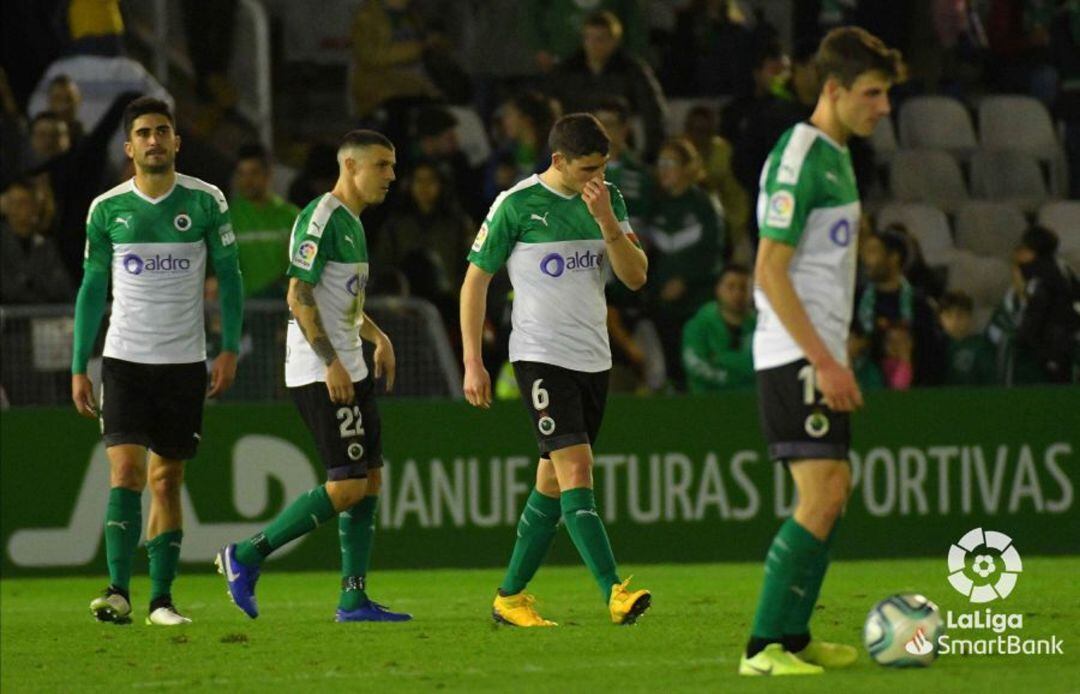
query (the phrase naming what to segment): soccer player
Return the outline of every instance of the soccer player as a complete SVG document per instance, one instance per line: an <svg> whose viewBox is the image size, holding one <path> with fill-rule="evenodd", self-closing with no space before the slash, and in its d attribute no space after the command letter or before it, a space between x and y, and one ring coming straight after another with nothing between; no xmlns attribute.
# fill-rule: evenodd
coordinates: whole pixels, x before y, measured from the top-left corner
<svg viewBox="0 0 1080 694"><path fill-rule="evenodd" d="M226 391L235 378L242 314L242 280L225 197L217 187L175 171L175 157L181 145L168 104L148 96L131 101L124 112L125 153L134 163L135 176L94 199L89 207L83 281L77 297L72 372L72 398L79 413L90 418L99 415L110 466L110 489L104 536L111 584L89 606L98 621L128 623L132 612L129 591L133 555L142 533L141 493L149 481L151 502L146 531L152 592L146 624L175 625L191 622L172 605L171 586L177 573L182 539L181 492L185 461L194 457L200 439L204 399ZM223 335L222 350L211 366L209 393L207 383L203 293L208 254L220 285ZM114 298L103 354L101 404L96 406L87 365L105 310L110 271Z"/></svg>
<svg viewBox="0 0 1080 694"><path fill-rule="evenodd" d="M375 400L375 387L363 357L362 338L374 343L374 378L386 378L386 391L393 389L396 364L393 347L387 335L364 313L365 289L370 275L366 236L359 215L366 207L382 203L395 176L395 149L384 135L367 129L348 132L338 149L339 176L332 192L317 197L302 210L292 229L287 301L293 316L288 325L285 380L327 470L327 482L310 490L292 503L261 532L244 541L224 546L215 559L218 569L226 578L231 599L253 620L259 614L254 592L262 563L274 550L337 517L342 560L342 580L336 622L408 621L412 615L392 612L367 597L366 576L371 554L382 465L381 423Z"/></svg>
<svg viewBox="0 0 1080 694"><path fill-rule="evenodd" d="M847 361L846 341L852 317L860 205L847 143L851 135L868 136L880 119L889 113L888 89L903 73L899 54L862 29L847 27L832 30L823 40L815 59L823 87L810 121L796 125L781 136L764 166L757 209L761 239L756 262L755 298L759 314L753 346L758 385L760 415L770 457L787 464L799 494L794 516L783 523L768 552L763 585L748 644L738 670L741 675L782 675L821 674L824 668L846 667L856 660L855 648L810 638L809 624L828 563L835 526L849 494L851 480L848 459L850 440L849 413L862 405L862 396Z"/></svg>
<svg viewBox="0 0 1080 694"><path fill-rule="evenodd" d="M598 514L592 487L592 448L603 417L611 360L606 324L605 277L608 267L629 289L640 289L646 281L647 260L627 222L626 206L616 186L603 182L610 141L598 120L590 114L572 114L559 119L550 132L551 164L543 173L531 176L497 196L474 242L461 295L461 322L464 357L464 392L469 403L482 409L491 406L491 381L481 359L481 333L488 287L493 274L506 264L515 292L509 350L519 389L532 418L541 455L535 486L520 517L515 545L505 579L495 595L493 619L516 626L556 626L536 613L533 597L524 592L552 542L561 516L575 545L592 574L615 624L632 624L650 605L650 592L630 589L619 577L605 527Z"/></svg>

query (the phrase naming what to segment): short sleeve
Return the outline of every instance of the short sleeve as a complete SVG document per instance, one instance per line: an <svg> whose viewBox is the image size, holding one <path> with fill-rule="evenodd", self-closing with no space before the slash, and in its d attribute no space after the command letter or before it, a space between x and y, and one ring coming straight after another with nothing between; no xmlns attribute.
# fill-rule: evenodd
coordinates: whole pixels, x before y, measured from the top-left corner
<svg viewBox="0 0 1080 694"><path fill-rule="evenodd" d="M768 161L758 203L758 219L761 237L771 239L788 245L797 246L801 238L809 212L813 207L814 197L813 177L806 166L792 167L776 152Z"/></svg>
<svg viewBox="0 0 1080 694"><path fill-rule="evenodd" d="M496 199L475 238L468 256L468 261L488 273L494 274L504 265L512 249L517 237L517 220L511 204L505 192Z"/></svg>
<svg viewBox="0 0 1080 694"><path fill-rule="evenodd" d="M326 220L325 226L313 222L313 214L302 214L294 223L291 236L290 251L290 263L286 274L313 285L318 283L326 263L326 253L322 248L332 241L335 230L333 217Z"/></svg>
<svg viewBox="0 0 1080 694"><path fill-rule="evenodd" d="M88 213L86 229L86 240L84 254L84 271L110 272L113 253L113 243L107 232L106 223L108 217L104 204L99 204L92 207Z"/></svg>

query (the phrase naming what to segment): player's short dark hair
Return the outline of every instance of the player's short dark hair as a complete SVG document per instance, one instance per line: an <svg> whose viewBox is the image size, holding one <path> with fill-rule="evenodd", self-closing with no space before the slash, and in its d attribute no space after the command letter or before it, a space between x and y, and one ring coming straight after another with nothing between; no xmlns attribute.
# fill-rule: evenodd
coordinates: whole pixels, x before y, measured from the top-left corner
<svg viewBox="0 0 1080 694"><path fill-rule="evenodd" d="M170 106L163 100L148 96L144 96L135 99L128 104L123 112L123 123L125 136L130 138L131 130L136 119L147 114L159 114L166 117L175 129L175 120Z"/></svg>
<svg viewBox="0 0 1080 694"><path fill-rule="evenodd" d="M271 165L271 158L268 149L260 143L250 143L241 146L238 150L236 158L237 163L247 160L257 160L264 168L269 169Z"/></svg>
<svg viewBox="0 0 1080 694"><path fill-rule="evenodd" d="M568 161L593 154L607 155L609 153L610 139L599 120L590 113L573 113L560 118L551 129L548 140L549 149L552 153L560 152Z"/></svg>
<svg viewBox="0 0 1080 694"><path fill-rule="evenodd" d="M830 77L836 78L845 88L850 88L859 76L868 72L879 72L892 82L902 82L906 75L906 70L899 50L891 49L879 38L859 27L847 26L831 30L822 41L815 57L815 65L822 84Z"/></svg>
<svg viewBox="0 0 1080 694"><path fill-rule="evenodd" d="M895 254L899 257L900 266L904 267L907 261L909 249L907 240L903 234L890 229L886 229L877 233L876 236L881 242L885 249L886 255Z"/></svg>
<svg viewBox="0 0 1080 694"><path fill-rule="evenodd" d="M622 23L614 13L606 10L600 10L591 13L583 20L583 28L588 27L600 28L608 30L616 39L621 38L623 31L623 27Z"/></svg>
<svg viewBox="0 0 1080 694"><path fill-rule="evenodd" d="M46 110L37 113L31 120L29 124L29 129L31 132L36 124L43 121L53 121L67 123L58 113L52 111Z"/></svg>
<svg viewBox="0 0 1080 694"><path fill-rule="evenodd" d="M395 149L393 143L383 134L373 130L363 129L356 129L346 133L339 144L338 151L348 148L364 148L372 146L381 146L393 151Z"/></svg>
<svg viewBox="0 0 1080 694"><path fill-rule="evenodd" d="M1059 239L1057 234L1052 230L1042 225L1034 224L1027 229L1021 237L1020 246L1032 250L1039 258L1051 257L1056 253L1059 246Z"/></svg>
<svg viewBox="0 0 1080 694"><path fill-rule="evenodd" d="M607 112L614 113L620 123L625 125L629 120L632 114L632 109L629 102L625 97L617 95L608 95L606 96L597 98L594 102L592 113L603 112Z"/></svg>
<svg viewBox="0 0 1080 694"><path fill-rule="evenodd" d="M717 282L722 281L728 274L736 274L749 277L750 271L746 265L737 262L733 262L725 265L717 278Z"/></svg>
<svg viewBox="0 0 1080 694"><path fill-rule="evenodd" d="M964 292L960 291L950 291L943 294L939 301L939 311L943 312L951 310L957 310L971 314L974 308L974 302L971 296Z"/></svg>

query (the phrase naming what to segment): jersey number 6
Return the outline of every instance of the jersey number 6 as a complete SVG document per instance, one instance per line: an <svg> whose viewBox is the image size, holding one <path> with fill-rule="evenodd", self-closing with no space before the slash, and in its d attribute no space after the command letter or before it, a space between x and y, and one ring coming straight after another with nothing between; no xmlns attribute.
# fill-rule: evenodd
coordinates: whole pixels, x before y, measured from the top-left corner
<svg viewBox="0 0 1080 694"><path fill-rule="evenodd" d="M549 395L548 391L541 387L543 379L538 379L533 382L531 392L532 404L537 411L545 410L550 405Z"/></svg>

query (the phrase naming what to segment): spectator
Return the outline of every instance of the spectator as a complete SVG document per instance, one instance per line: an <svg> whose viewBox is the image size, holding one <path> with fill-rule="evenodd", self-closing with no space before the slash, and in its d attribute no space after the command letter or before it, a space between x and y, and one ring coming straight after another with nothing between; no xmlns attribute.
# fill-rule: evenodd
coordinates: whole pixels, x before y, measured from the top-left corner
<svg viewBox="0 0 1080 694"><path fill-rule="evenodd" d="M53 240L41 235L40 210L32 182L25 180L18 180L8 185L3 194L3 207L4 220L0 224L0 261L2 265L2 290L0 294L0 304L69 302L74 298L72 280L65 271Z"/></svg>
<svg viewBox="0 0 1080 694"><path fill-rule="evenodd" d="M884 331L883 353L881 367L886 386L893 390L906 390L910 388L914 379L913 352L913 342L910 328L904 323L895 323L887 326Z"/></svg>
<svg viewBox="0 0 1080 694"><path fill-rule="evenodd" d="M67 23L71 41L69 51L73 53L81 53L105 56L120 56L124 54L124 35L125 29L119 0L71 0L67 13Z"/></svg>
<svg viewBox="0 0 1080 694"><path fill-rule="evenodd" d="M650 213L645 236L651 251L649 292L650 316L655 323L663 343L668 375L678 388L682 387L681 330L684 323L712 293L713 280L724 258L724 230L722 214L713 198L697 185L702 176L699 156L690 142L682 138L668 141L661 149L658 164L660 193Z"/></svg>
<svg viewBox="0 0 1080 694"><path fill-rule="evenodd" d="M550 154L547 148L548 134L557 117L549 100L537 91L525 91L511 98L502 107L500 120L504 138L501 145L494 151L487 167L484 188L485 207L489 205L501 191L507 189L517 182L533 174L543 171L550 163Z"/></svg>
<svg viewBox="0 0 1080 694"><path fill-rule="evenodd" d="M85 132L78 113L82 98L78 86L69 76L61 74L53 78L48 85L47 94L48 110L65 121L72 144L77 144Z"/></svg>
<svg viewBox="0 0 1080 694"><path fill-rule="evenodd" d="M29 157L26 144L27 134L26 122L19 108L9 83L6 71L0 66L0 187L17 178L20 172L27 168L26 163Z"/></svg>
<svg viewBox="0 0 1080 694"><path fill-rule="evenodd" d="M998 380L1007 386L1045 383L1046 378L1042 365L1033 351L1017 344L1017 332L1023 318L1024 310L1024 297L1026 281L1014 254L1011 270L1011 283L1002 301L995 310L987 327L986 334L995 350L995 358Z"/></svg>
<svg viewBox="0 0 1080 694"><path fill-rule="evenodd" d="M623 97L606 97L598 101L593 113L603 125L610 139L609 157L605 171L605 179L616 185L622 194L627 207L628 217L632 228L641 229L655 193L655 185L651 173L628 146L628 139L630 135L630 108L628 102Z"/></svg>
<svg viewBox="0 0 1080 694"><path fill-rule="evenodd" d="M905 239L908 249L903 273L907 280L928 299L939 300L945 292L945 270L943 266L947 259L943 257L937 267L933 267L927 263L918 238L908 230L907 226L900 222L894 222L885 227L885 231L899 235Z"/></svg>
<svg viewBox="0 0 1080 694"><path fill-rule="evenodd" d="M30 124L30 167L34 168L43 164L68 151L71 147L71 140L67 122L55 113L49 111L45 111L35 115Z"/></svg>
<svg viewBox="0 0 1080 694"><path fill-rule="evenodd" d="M1072 273L1056 256L1059 243L1057 235L1051 230L1034 224L1023 235L1016 253L1016 259L1025 283L1022 298L1024 306L1023 315L1016 332L1016 346L1033 354L1041 366L1048 381L1058 383L1068 382L1071 378L1071 359L1077 344L1077 333L1080 328L1080 315L1076 306L1080 301L1077 291L1080 286Z"/></svg>
<svg viewBox="0 0 1080 694"><path fill-rule="evenodd" d="M884 377L879 367L872 357L870 339L859 327L857 322L850 328L847 346L850 366L862 391L881 389L885 386Z"/></svg>
<svg viewBox="0 0 1080 694"><path fill-rule="evenodd" d="M633 54L642 57L647 51L647 35L641 4L638 0L592 0L585 2L578 0L525 0L522 16L524 32L538 68L543 73L551 72L560 61L566 60L579 48L578 37L591 12L608 11L614 15L626 29L626 45Z"/></svg>
<svg viewBox="0 0 1080 694"><path fill-rule="evenodd" d="M743 258L749 260L749 249L746 244L747 223L750 216L750 202L746 191L735 177L732 167L732 145L717 133L716 113L708 106L694 106L687 114L684 126L684 135L695 147L702 157L704 169L704 178L702 184L706 191L718 197L722 205L730 243L734 253L738 248Z"/></svg>
<svg viewBox="0 0 1080 694"><path fill-rule="evenodd" d="M692 0L678 10L670 43L665 52L663 63L663 83L669 94L681 96L705 96L734 93L744 75L750 72L748 57L751 53L753 37L746 18L738 4L732 0Z"/></svg>
<svg viewBox="0 0 1080 694"><path fill-rule="evenodd" d="M434 163L422 162L415 167L407 180L405 197L379 230L373 256L379 263L394 267L405 276L410 294L430 301L438 308L448 327L456 325L457 307L455 290L463 281L467 255L475 233L474 223L462 210L448 182Z"/></svg>
<svg viewBox="0 0 1080 694"><path fill-rule="evenodd" d="M290 185L286 196L291 204L298 206L307 205L312 199L330 191L334 184L338 175L337 146L323 143L316 143L309 148L302 167Z"/></svg>
<svg viewBox="0 0 1080 694"><path fill-rule="evenodd" d="M939 304L939 316L942 328L947 338L947 368L945 380L946 385L964 385L968 386L989 385L996 382L995 358L993 345L984 335L974 332L972 320L974 304L970 296L962 292L953 291L943 295Z"/></svg>
<svg viewBox="0 0 1080 694"><path fill-rule="evenodd" d="M986 32L990 53L989 77L992 84L998 91L1026 93L1040 100L1050 109L1054 108L1058 89L1058 73L1054 66L1054 57L1051 45L1051 31L1057 3L1046 0L995 0L990 3L986 18Z"/></svg>
<svg viewBox="0 0 1080 694"><path fill-rule="evenodd" d="M752 349L753 336L757 317L751 309L749 270L744 266L730 263L723 271L715 286L715 300L704 304L685 325L682 332L682 357L689 393L706 393L739 388L750 388L755 382Z"/></svg>
<svg viewBox="0 0 1080 694"><path fill-rule="evenodd" d="M602 11L591 14L584 22L582 37L582 49L569 57L554 70L548 80L549 90L561 103L566 112L586 111L590 109L599 96L623 96L628 102L633 112L643 119L645 134L644 150L647 160L651 161L663 138L666 103L660 86L648 65L621 46L623 31L621 21L611 12Z"/></svg>
<svg viewBox="0 0 1080 694"><path fill-rule="evenodd" d="M783 81L788 70L788 60L777 38L761 39L753 49L754 58L750 67L749 80L744 77L740 81L740 88L733 99L726 105L721 113L720 135L730 142L737 143L744 139L762 105L770 98L776 85Z"/></svg>
<svg viewBox="0 0 1080 694"><path fill-rule="evenodd" d="M281 298L285 297L286 281L285 272L287 264L291 228L299 212L297 207L285 201L271 190L272 168L269 154L261 144L242 146L238 153L233 179L233 194L229 202L231 221L238 245L240 266L244 281L245 296L260 298Z"/></svg>
<svg viewBox="0 0 1080 694"><path fill-rule="evenodd" d="M368 0L357 12L352 29L353 66L351 84L351 92L354 115L362 119L370 118L378 108L387 108L387 124L392 125L396 122L407 122L404 117L412 106L437 96L437 90L426 73L423 62L423 55L427 40L419 17L410 8L411 0Z"/></svg>
<svg viewBox="0 0 1080 694"><path fill-rule="evenodd" d="M875 358L881 365L887 381L893 384L903 382L903 363L910 343L914 385L933 385L942 383L944 375L944 354L935 315L923 294L914 288L903 274L902 269L907 258L908 247L904 237L892 232L882 232L865 239L861 250L867 281L856 301L856 320L861 330L871 338ZM902 327L903 331L889 331L895 327Z"/></svg>
<svg viewBox="0 0 1080 694"><path fill-rule="evenodd" d="M455 192L455 196L469 215L479 219L486 211L483 204L481 171L473 167L462 150L456 133L457 119L449 110L440 106L428 106L417 113L414 125L413 149L406 161L398 163L399 178L407 178L417 162L423 162L436 166L444 182Z"/></svg>

